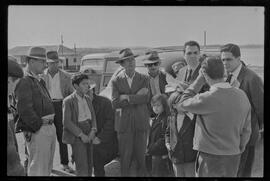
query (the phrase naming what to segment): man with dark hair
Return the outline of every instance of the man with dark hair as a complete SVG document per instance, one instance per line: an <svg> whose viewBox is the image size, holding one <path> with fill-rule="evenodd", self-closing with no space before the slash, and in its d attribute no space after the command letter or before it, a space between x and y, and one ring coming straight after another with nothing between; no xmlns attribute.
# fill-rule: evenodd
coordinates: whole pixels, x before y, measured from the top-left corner
<svg viewBox="0 0 270 181"><path fill-rule="evenodd" d="M72 94L66 97L63 101L63 134L62 139L63 143L67 144L71 144L74 159L76 167L76 176L92 176L92 168L93 164L92 151L92 142L95 136L97 129L96 122L96 118L92 103L90 98L87 94L89 87L89 83L88 76L80 73L76 74L72 77L72 84L76 90Z"/></svg>
<svg viewBox="0 0 270 181"><path fill-rule="evenodd" d="M8 56L8 114L7 135L7 175L10 176L23 176L25 175L23 166L21 165L18 151L18 147L16 138L14 130L14 120L13 111L16 111L11 109L13 109L9 99L9 95L14 93L14 90L18 82L23 76L23 71L19 64L17 62L15 58L11 56Z"/></svg>
<svg viewBox="0 0 270 181"><path fill-rule="evenodd" d="M209 57L203 62L197 78L185 91L177 107L184 110L198 115L196 121L193 145L193 149L198 151L195 167L196 176L201 177L236 177L241 154L243 152L251 134L251 123L250 119L251 113L251 109L250 104L246 95L242 90L232 87L229 83L225 82L223 77L224 73L224 69L222 61L220 59L213 57ZM198 94L201 88L206 83L210 84L210 90L206 92Z"/></svg>
<svg viewBox="0 0 270 181"><path fill-rule="evenodd" d="M264 110L263 102L264 100L264 87L261 78L254 72L247 67L241 60L241 55L239 46L232 44L225 44L221 49L221 57L228 76L226 81L233 85L234 81L239 83L239 88L243 90L246 94L248 98L251 105L251 125L252 131L250 139L244 152L242 153L241 158L238 174L239 177L250 177L251 175L255 152L255 146L259 136L259 132L263 132Z"/></svg>
<svg viewBox="0 0 270 181"><path fill-rule="evenodd" d="M120 51L120 56L116 63L118 63L125 69L115 76L111 82L112 86L112 104L114 109L120 109L120 118L119 125L116 129L119 135L119 146L121 169L121 176L131 176L131 165L132 161L137 161L137 176L146 176L145 160L144 158L146 150L147 131L149 128L149 114L147 110L147 104L149 100L149 82L147 77L135 71L135 56L129 48L127 48Z"/></svg>
<svg viewBox="0 0 270 181"><path fill-rule="evenodd" d="M92 102L94 109L96 117L97 125L97 129L96 136L93 141L93 157L94 173L95 177L104 177L105 173L104 166L113 160L117 156L118 152L118 145L117 134L115 130L114 131L115 112L112 107L111 101L107 98L96 94L95 91L96 84L93 77L89 75L91 91L90 89L88 93L91 98L92 98Z"/></svg>
<svg viewBox="0 0 270 181"><path fill-rule="evenodd" d="M15 91L15 95L17 99L17 110L20 117L16 124L16 130L20 130L23 131L27 149L28 156L28 167L27 176L49 176L51 172L53 165L53 161L55 149L56 134L55 127L53 123L54 116L55 114L52 102L48 91L42 82L42 79L40 79L39 75L42 74L45 67L46 59L46 50L41 47L30 47L27 57L27 65L25 75L20 81L17 85Z"/></svg>
<svg viewBox="0 0 270 181"><path fill-rule="evenodd" d="M70 75L66 72L60 69L58 65L60 60L57 51L48 51L47 53L47 57L48 69L45 70L43 75L42 76L45 82L47 90L48 90L52 100L55 111L54 124L56 128L57 139L59 144L59 150L61 166L61 169L70 173L75 172L72 168L68 166L69 161L68 156L68 150L67 145L62 143L63 124L62 123L62 107L63 99L72 93L74 90L71 84L71 82Z"/></svg>

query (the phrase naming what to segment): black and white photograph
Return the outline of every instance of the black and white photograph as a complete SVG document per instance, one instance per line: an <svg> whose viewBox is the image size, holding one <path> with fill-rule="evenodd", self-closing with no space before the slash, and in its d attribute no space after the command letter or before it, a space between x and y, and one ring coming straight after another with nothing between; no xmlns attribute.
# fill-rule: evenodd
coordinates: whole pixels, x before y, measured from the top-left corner
<svg viewBox="0 0 270 181"><path fill-rule="evenodd" d="M72 177L243 177L264 177L264 71L265 49L265 6L144 6L126 5L122 6L94 5L9 5L7 9L8 91L7 97L8 111L7 134L7 176Z"/></svg>

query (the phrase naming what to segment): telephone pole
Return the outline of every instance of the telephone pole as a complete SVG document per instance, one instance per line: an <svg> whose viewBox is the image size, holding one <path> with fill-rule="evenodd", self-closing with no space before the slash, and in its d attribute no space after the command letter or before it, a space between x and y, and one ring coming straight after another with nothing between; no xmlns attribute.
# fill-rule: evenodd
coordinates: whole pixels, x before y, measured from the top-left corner
<svg viewBox="0 0 270 181"><path fill-rule="evenodd" d="M63 58L63 42L64 44L63 39L63 35L61 33L61 46L62 58ZM63 59L62 61L62 68L64 71L64 65L63 67L64 63L63 61L64 61Z"/></svg>

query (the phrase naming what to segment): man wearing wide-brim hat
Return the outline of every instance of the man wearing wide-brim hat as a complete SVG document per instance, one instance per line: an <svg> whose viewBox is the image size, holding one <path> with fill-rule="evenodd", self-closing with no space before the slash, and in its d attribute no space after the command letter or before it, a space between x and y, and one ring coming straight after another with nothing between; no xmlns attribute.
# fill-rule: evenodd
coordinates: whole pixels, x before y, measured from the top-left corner
<svg viewBox="0 0 270 181"><path fill-rule="evenodd" d="M120 113L120 118L119 123L116 129L118 131L121 172L121 176L131 176L131 163L137 159L137 165L136 176L146 176L145 160L144 155L146 150L146 146L147 132L149 128L149 114L147 110L147 104L149 100L149 84L147 76L146 76L135 71L135 56L131 50L132 49L127 48L119 51L119 59L115 62L120 64L120 65L124 70L119 72L111 81L112 89L112 103L113 107Z"/></svg>
<svg viewBox="0 0 270 181"><path fill-rule="evenodd" d="M26 143L27 151L29 156L28 159L28 165L27 176L49 176L51 172L53 164L53 160L55 149L56 136L56 132L55 127L53 123L55 113L51 99L48 91L40 79L39 74L42 74L46 64L46 50L41 47L31 47L28 52L26 61L27 63L25 75L19 82L15 90L15 95L18 101L17 104L17 110L20 118L16 124L16 131L23 131L24 136Z"/></svg>
<svg viewBox="0 0 270 181"><path fill-rule="evenodd" d="M44 70L44 74L42 76L45 82L46 87L49 92L50 95L54 106L55 114L54 120L54 124L56 128L57 139L59 144L59 150L61 166L61 169L67 172L72 173L75 171L68 165L69 161L68 154L68 149L66 144L62 143L63 126L62 121L62 107L63 99L69 95L74 91L71 81L71 75L59 68L59 62L61 61L59 58L57 51L47 51L47 59L48 69Z"/></svg>
<svg viewBox="0 0 270 181"><path fill-rule="evenodd" d="M16 110L12 104L12 99L9 99L9 95L10 97L14 93L14 89L19 80L23 77L23 71L19 64L17 62L15 57L9 56L8 57L8 108L8 114L7 135L7 175L10 176L23 176L25 175L23 166L21 165L18 150L18 146L15 134L14 127L14 120L16 112Z"/></svg>

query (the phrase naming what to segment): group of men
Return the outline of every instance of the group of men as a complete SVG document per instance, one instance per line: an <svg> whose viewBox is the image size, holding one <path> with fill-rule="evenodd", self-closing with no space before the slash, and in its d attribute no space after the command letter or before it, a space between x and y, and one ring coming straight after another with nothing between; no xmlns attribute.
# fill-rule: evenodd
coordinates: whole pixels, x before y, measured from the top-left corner
<svg viewBox="0 0 270 181"><path fill-rule="evenodd" d="M117 142L116 133L114 130L114 113L109 99L93 94L94 85L89 83L89 77L80 73L72 77L62 70L58 68L59 59L56 51L47 51L41 47L31 47L28 52L26 61L27 65L24 73L18 63L14 60L8 59L9 90L8 94L12 94L16 101L7 105L16 109L17 119L11 119L8 121L12 123L16 122L15 126L11 124L13 141L11 145L16 141L15 132L23 132L25 143L27 159L25 172L8 172L8 175L48 176L50 176L53 166L53 161L55 150L56 137L59 144L60 161L62 170L73 174L74 170L68 165L69 161L67 144L70 144L72 148L71 160L75 162L76 166L76 175L81 176L92 176L92 168L95 167L94 172L95 176L105 176L104 165L116 157L117 153ZM8 169L11 170L10 167L11 161L8 160ZM14 82L12 77L17 77L16 82ZM46 67L48 63L48 69L44 70ZM16 162L18 166L21 163Z"/></svg>
<svg viewBox="0 0 270 181"><path fill-rule="evenodd" d="M187 65L182 67L175 64L173 68L176 75L176 80L169 74L160 70L161 61L157 52L153 51L146 53L144 63L148 70L148 76L135 71L136 63L134 53L128 48L119 51L119 58L115 61L123 68L111 79L112 92L111 101L94 93L93 88L84 74L75 75L72 79L58 68L58 57L57 52L48 52L40 47L34 47L29 50L25 75L15 76L22 79L17 83L15 93L17 111L20 119L17 123L18 130L23 131L26 142L28 156L28 175L50 175L55 147L56 134L59 143L61 163L65 171L73 171L68 165L67 143L72 145L72 156L75 162L77 175L86 176L92 176L92 165L94 165L94 176L105 176L104 165L115 158L119 148L121 176L132 176L132 163L136 163L136 176L148 176L145 157L149 127L149 118L155 114L150 108L150 98L157 94L164 94L170 84L178 84L186 89L178 105L186 111L197 115L193 146L198 152L194 169L197 176L229 176L250 177L255 153L255 145L259 136L259 130L263 130L263 96L264 90L261 78L247 67L241 59L240 48L234 44L227 44L221 47L221 58L213 57L207 57L204 61L200 61L200 45L194 41L187 41L184 46L184 55ZM120 115L119 124L114 129L114 113L116 109ZM46 61L48 63L49 69L43 72ZM13 70L9 69L9 76L14 76Z"/></svg>

